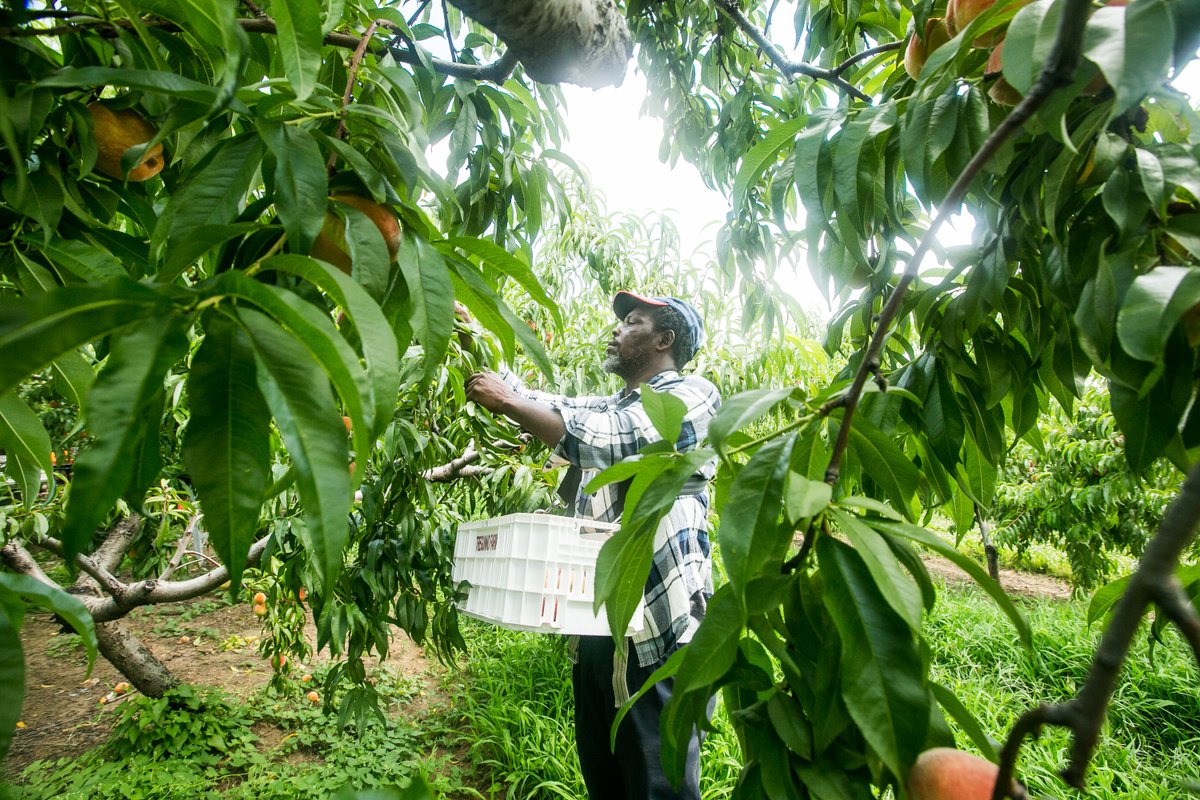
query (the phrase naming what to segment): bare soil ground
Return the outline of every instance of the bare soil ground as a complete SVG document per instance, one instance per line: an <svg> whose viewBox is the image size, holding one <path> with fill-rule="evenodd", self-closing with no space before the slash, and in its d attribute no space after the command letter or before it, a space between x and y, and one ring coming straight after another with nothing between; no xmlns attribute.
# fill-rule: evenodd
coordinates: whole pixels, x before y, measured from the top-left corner
<svg viewBox="0 0 1200 800"><path fill-rule="evenodd" d="M17 729L3 771L14 777L33 760L76 755L106 740L117 707L124 699L111 694L114 686L124 678L101 657L89 678L86 674L86 662L77 637L61 633L59 627L46 615L29 615L22 631L27 670L27 689L22 718L23 726ZM272 674L268 661L256 652L260 626L249 604L225 606L206 600L193 605L190 611L203 613L179 615L180 608L144 609L127 619L129 626L182 682L202 686L218 686L245 698L266 686ZM432 703L441 702L438 678L443 668L402 634L395 636L388 664L406 677L419 680L425 700L408 707L408 713L422 713ZM1054 577L1001 569L1001 584L1009 593L1067 599L1071 595L1068 585ZM956 566L942 558L927 558L929 571L951 581L971 580ZM316 640L311 624L308 631L310 643ZM319 653L313 663L327 659Z"/></svg>
<svg viewBox="0 0 1200 800"><path fill-rule="evenodd" d="M21 720L2 771L13 778L33 760L74 756L106 740L118 705L135 694L116 696L112 690L124 678L100 656L91 675L87 676L85 656L76 636L64 634L48 615L30 614L21 630L26 663L26 693ZM201 600L192 610L205 612L185 621L176 613L164 614L165 609L146 609L127 618L129 627L181 682L201 686L216 686L247 699L265 687L273 671L257 650L260 625L249 604L227 606ZM402 634L395 636L387 664L405 677L419 680L425 697L435 693L440 666L435 660L427 660L423 650ZM428 705L428 700L408 705L409 713L421 713ZM311 645L315 640L315 630L310 623L306 631ZM327 654L316 654L310 666L327 660Z"/></svg>

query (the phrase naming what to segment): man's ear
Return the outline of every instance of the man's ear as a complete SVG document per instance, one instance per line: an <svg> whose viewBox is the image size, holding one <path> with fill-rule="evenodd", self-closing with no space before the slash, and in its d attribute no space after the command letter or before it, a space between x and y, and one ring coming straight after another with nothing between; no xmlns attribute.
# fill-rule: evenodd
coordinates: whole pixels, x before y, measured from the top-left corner
<svg viewBox="0 0 1200 800"><path fill-rule="evenodd" d="M658 349L661 351L668 351L672 349L675 341L676 333L673 329L668 328L660 332L660 338L658 344Z"/></svg>

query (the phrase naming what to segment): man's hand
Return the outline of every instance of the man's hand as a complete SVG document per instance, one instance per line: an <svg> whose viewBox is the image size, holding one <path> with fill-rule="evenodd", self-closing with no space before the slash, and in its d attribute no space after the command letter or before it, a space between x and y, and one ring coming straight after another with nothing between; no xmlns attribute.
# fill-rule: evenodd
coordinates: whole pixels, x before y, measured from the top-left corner
<svg viewBox="0 0 1200 800"><path fill-rule="evenodd" d="M506 383L495 372L483 372L473 374L466 380L464 387L467 399L475 402L491 412L504 414L511 403L517 396L510 386Z"/></svg>
<svg viewBox="0 0 1200 800"><path fill-rule="evenodd" d="M558 411L551 405L519 395L498 375L492 372L480 372L472 375L465 381L464 388L467 399L474 401L492 413L502 414L517 423L550 447L555 447L567 431Z"/></svg>

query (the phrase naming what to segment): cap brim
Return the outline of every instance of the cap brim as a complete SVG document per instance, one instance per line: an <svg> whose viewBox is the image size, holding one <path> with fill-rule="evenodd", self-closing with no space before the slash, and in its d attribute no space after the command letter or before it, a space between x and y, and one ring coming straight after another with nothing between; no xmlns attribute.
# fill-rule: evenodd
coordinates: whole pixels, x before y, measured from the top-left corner
<svg viewBox="0 0 1200 800"><path fill-rule="evenodd" d="M637 305L644 305L656 307L664 307L666 303L656 299L643 297L627 291L620 291L614 296L613 303L613 310L618 319L623 320L628 313Z"/></svg>

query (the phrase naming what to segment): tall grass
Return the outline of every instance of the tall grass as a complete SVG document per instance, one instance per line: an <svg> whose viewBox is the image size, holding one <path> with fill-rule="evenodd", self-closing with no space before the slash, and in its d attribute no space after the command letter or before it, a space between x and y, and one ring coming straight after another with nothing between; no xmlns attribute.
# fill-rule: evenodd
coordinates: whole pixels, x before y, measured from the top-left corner
<svg viewBox="0 0 1200 800"><path fill-rule="evenodd" d="M1022 649L1010 624L988 599L968 588L943 586L937 607L926 625L933 652L933 678L954 690L994 738L1003 740L1019 715L1036 704L1061 702L1073 696L1086 678L1103 626L1086 627L1086 601L1019 600L1033 628L1033 651ZM1184 786L1200 779L1200 675L1189 651L1174 632L1167 633L1165 643L1154 648L1152 661L1144 634L1123 666L1097 752L1087 776L1089 798L1175 799L1185 795ZM1066 763L1070 742L1065 732L1048 728L1038 741L1026 743L1017 769L1034 796L1073 797L1056 774Z"/></svg>
<svg viewBox="0 0 1200 800"><path fill-rule="evenodd" d="M569 661L561 638L508 632L484 625L471 625L467 633L471 654L464 671L450 676L449 694L456 699L450 724L473 760L491 771L491 794L517 800L585 796L574 752ZM933 679L952 689L995 739L1003 741L1018 715L1040 703L1059 702L1073 696L1087 674L1101 630L1086 626L1086 601L1019 598L1034 631L1032 651L1023 650L1010 623L988 598L975 589L951 584L940 587L938 603L925 628L933 653ZM1187 648L1172 632L1150 660L1144 637L1128 659L1111 706L1100 747L1088 773L1088 796L1095 799L1178 800L1189 782L1200 782L1200 676ZM1070 742L1066 733L1047 729L1039 741L1027 743L1017 769L1035 797L1078 797L1056 775L1066 762ZM727 716L720 703L702 752L702 797L730 798L740 770L740 752ZM966 736L959 736L960 746L968 747Z"/></svg>

